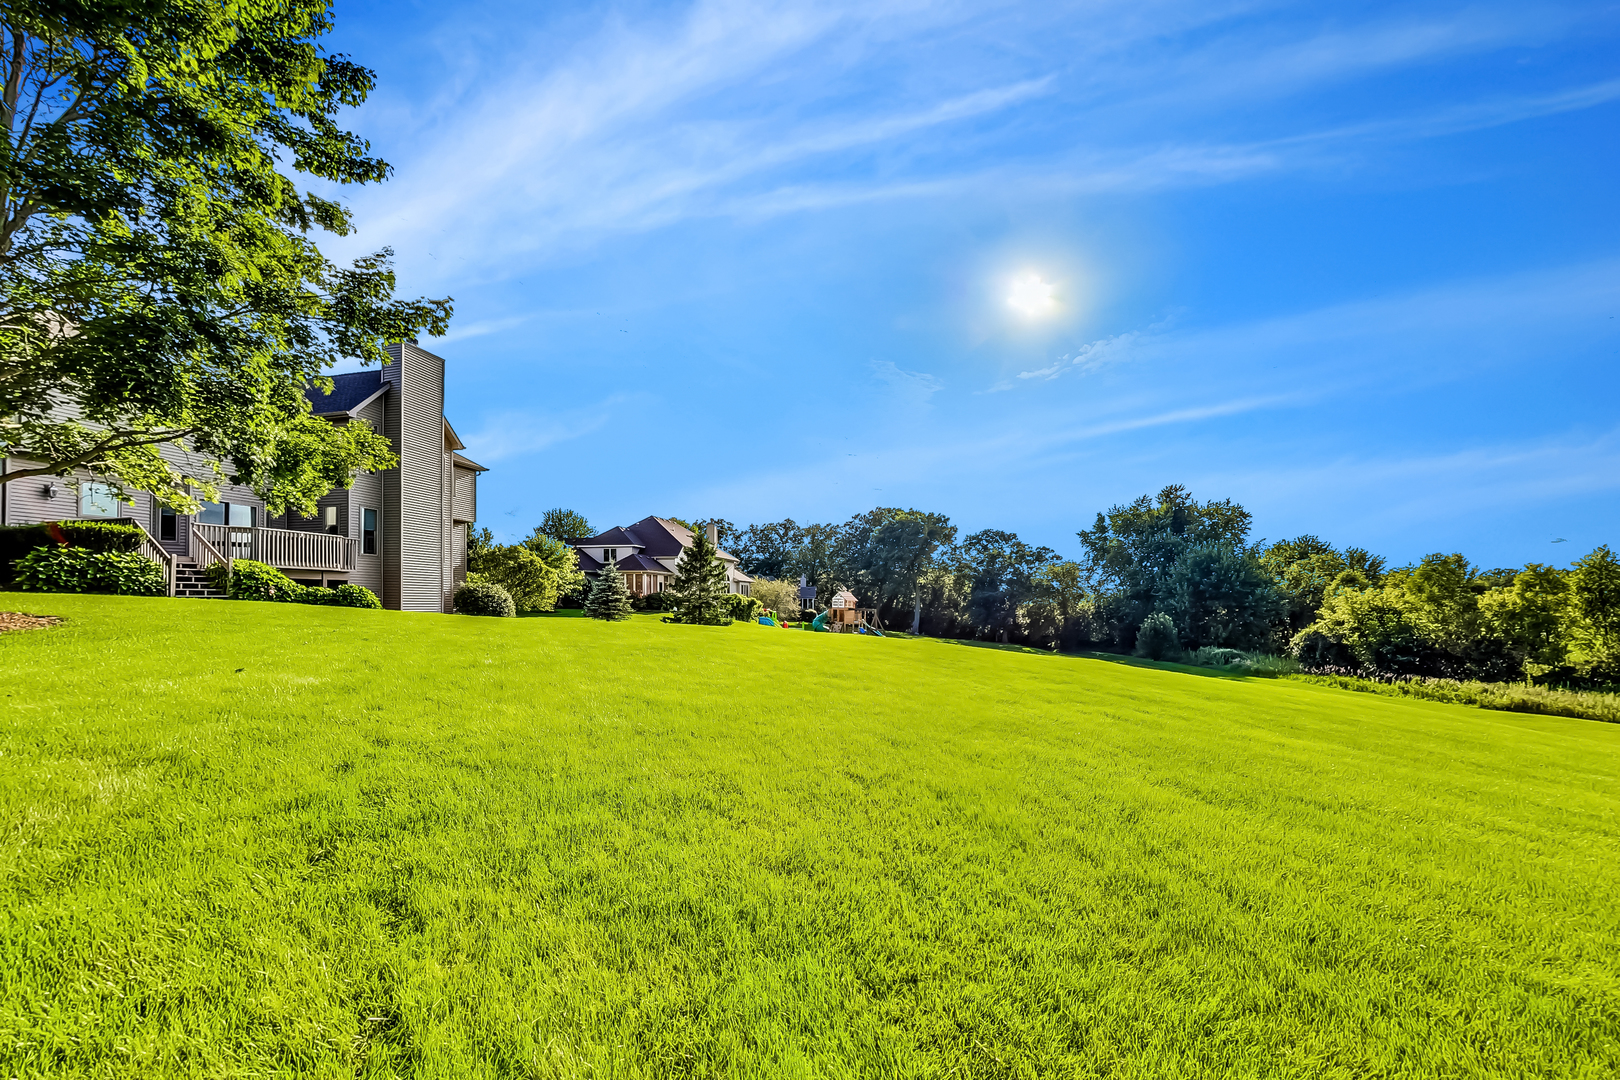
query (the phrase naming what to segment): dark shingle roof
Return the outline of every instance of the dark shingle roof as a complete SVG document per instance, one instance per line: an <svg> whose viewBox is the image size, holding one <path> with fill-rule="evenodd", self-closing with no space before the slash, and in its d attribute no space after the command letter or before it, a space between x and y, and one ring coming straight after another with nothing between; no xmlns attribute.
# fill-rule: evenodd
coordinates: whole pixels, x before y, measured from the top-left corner
<svg viewBox="0 0 1620 1080"><path fill-rule="evenodd" d="M662 573L669 573L668 568L655 560L640 554L633 554L619 559L617 563L618 568L623 571L650 571Z"/></svg>
<svg viewBox="0 0 1620 1080"><path fill-rule="evenodd" d="M608 546L622 545L643 546L642 541L623 528L615 527L593 537L569 541L574 545Z"/></svg>
<svg viewBox="0 0 1620 1080"><path fill-rule="evenodd" d="M333 391L328 396L312 385L305 388L306 397L311 403L313 412L319 415L348 412L378 392L382 386L380 370L369 370L360 372L332 375Z"/></svg>

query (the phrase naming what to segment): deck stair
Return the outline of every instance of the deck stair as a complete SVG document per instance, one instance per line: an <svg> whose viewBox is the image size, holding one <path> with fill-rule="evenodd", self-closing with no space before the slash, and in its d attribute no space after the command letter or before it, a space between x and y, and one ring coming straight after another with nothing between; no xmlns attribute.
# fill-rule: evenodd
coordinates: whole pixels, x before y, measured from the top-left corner
<svg viewBox="0 0 1620 1080"><path fill-rule="evenodd" d="M227 593L214 587L209 580L205 570L193 563L181 563L175 567L175 583L173 595L179 597L225 599Z"/></svg>

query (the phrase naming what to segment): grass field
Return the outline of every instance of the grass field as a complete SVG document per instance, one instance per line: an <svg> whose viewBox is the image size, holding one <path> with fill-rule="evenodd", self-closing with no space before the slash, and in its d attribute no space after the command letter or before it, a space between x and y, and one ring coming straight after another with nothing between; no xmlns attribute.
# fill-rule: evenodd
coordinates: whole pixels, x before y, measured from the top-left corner
<svg viewBox="0 0 1620 1080"><path fill-rule="evenodd" d="M0 606L68 617L62 627L0 636L0 804L5 812L0 940L0 1076L929 1076L1609 1077L1620 1074L1620 726L917 640L563 619L497 620L244 603L5 594Z"/></svg>

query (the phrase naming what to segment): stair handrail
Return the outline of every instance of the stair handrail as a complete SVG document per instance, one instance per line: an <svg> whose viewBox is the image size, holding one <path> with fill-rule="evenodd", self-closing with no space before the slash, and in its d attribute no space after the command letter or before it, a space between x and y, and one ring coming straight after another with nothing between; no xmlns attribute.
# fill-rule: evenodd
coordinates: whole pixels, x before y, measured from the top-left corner
<svg viewBox="0 0 1620 1080"><path fill-rule="evenodd" d="M204 569L216 562L222 563L225 567L225 578L228 590L231 571L231 557L227 554L222 555L216 547L198 530L192 529L189 534L193 542L201 545L207 554L212 556L212 561L206 562L198 561L199 569ZM228 540L225 547L231 547Z"/></svg>
<svg viewBox="0 0 1620 1080"><path fill-rule="evenodd" d="M150 533L138 519L125 519L140 529L143 537L142 554L157 561L164 567L166 584L166 595L170 597L175 596L177 561L174 555L166 550Z"/></svg>

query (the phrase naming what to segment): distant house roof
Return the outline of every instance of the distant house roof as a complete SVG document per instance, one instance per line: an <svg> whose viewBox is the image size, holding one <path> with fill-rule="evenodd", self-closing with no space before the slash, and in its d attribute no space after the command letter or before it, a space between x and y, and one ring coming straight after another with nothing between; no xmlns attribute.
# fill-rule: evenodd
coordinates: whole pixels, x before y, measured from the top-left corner
<svg viewBox="0 0 1620 1080"><path fill-rule="evenodd" d="M815 600L817 593L815 586L806 584L801 584L798 589L798 597L802 600Z"/></svg>
<svg viewBox="0 0 1620 1080"><path fill-rule="evenodd" d="M487 468L476 463L458 453L453 452L452 457L455 466L469 469L481 472L489 470Z"/></svg>
<svg viewBox="0 0 1620 1080"><path fill-rule="evenodd" d="M622 572L649 572L669 574L671 570L655 560L637 553L632 553L619 558L614 565ZM577 550L578 564L581 571L590 574L598 573L605 565L603 561L590 555L584 550Z"/></svg>
<svg viewBox="0 0 1620 1080"><path fill-rule="evenodd" d="M644 518L633 525L616 528L581 539L570 539L569 544L580 549L580 568L594 574L601 563L585 554L586 547L640 547L638 554L650 562L654 559L677 559L696 539L691 529L665 518ZM728 551L718 552L721 562L731 563L731 571L736 581L754 581L736 568L737 558ZM645 568L669 574L669 567L653 564ZM619 559L619 568L626 570L624 559Z"/></svg>
<svg viewBox="0 0 1620 1080"><path fill-rule="evenodd" d="M625 529L620 527L615 527L593 537L571 541L573 545L592 546L612 546L623 545L637 547L645 547L644 543Z"/></svg>
<svg viewBox="0 0 1620 1080"><path fill-rule="evenodd" d="M347 413L366 402L383 388L380 370L367 370L358 372L332 375L333 389L332 394L323 394L315 385L306 386L305 395L310 402L314 413L318 415L329 415Z"/></svg>

